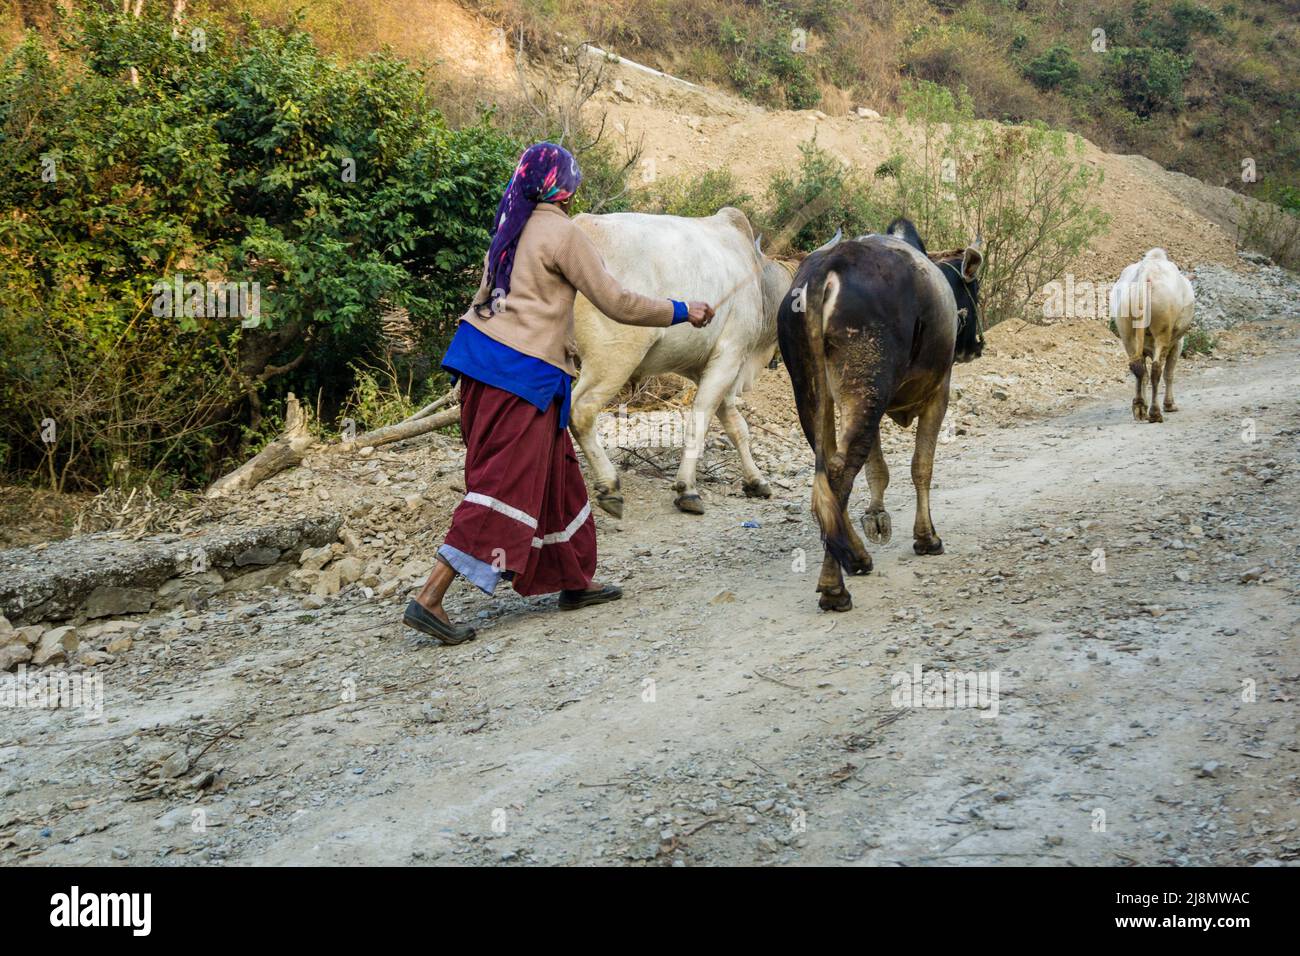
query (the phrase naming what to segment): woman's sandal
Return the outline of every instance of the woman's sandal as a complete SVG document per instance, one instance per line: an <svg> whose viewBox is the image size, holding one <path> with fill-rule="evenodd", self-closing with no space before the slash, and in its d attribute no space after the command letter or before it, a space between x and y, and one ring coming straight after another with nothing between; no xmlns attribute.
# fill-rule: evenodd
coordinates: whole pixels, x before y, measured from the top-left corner
<svg viewBox="0 0 1300 956"><path fill-rule="evenodd" d="M415 600L411 600L406 607L403 619L405 625L433 637L448 645L456 645L473 639L476 633L475 629L467 625L451 624L444 622L426 609Z"/></svg>
<svg viewBox="0 0 1300 956"><path fill-rule="evenodd" d="M622 589L614 585L605 585L595 590L565 590L561 591L558 604L561 610L575 610L620 599L623 595Z"/></svg>

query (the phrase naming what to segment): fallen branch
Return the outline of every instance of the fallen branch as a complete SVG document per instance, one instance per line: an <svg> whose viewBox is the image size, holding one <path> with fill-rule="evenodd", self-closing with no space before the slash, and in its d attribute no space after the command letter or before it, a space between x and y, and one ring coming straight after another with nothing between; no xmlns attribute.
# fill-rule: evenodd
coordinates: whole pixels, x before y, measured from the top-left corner
<svg viewBox="0 0 1300 956"><path fill-rule="evenodd" d="M205 494L207 498L221 497L231 492L249 490L281 471L299 464L310 449L317 444L317 439L308 429L309 413L291 392L286 401L285 429L277 439L240 467L213 482Z"/></svg>
<svg viewBox="0 0 1300 956"><path fill-rule="evenodd" d="M761 422L753 422L754 426L789 444L797 444L793 439Z"/></svg>
<svg viewBox="0 0 1300 956"><path fill-rule="evenodd" d="M458 422L460 418L460 407L458 404L422 418L413 418L357 436L349 445L358 448L373 447L415 437Z"/></svg>
<svg viewBox="0 0 1300 956"><path fill-rule="evenodd" d="M683 836L690 836L702 829L710 825L728 821L726 817L714 817L707 818L690 829L684 832Z"/></svg>
<svg viewBox="0 0 1300 956"><path fill-rule="evenodd" d="M458 385L441 397L425 406L418 411L404 419L403 423L425 418L446 405L458 402L459 398L459 390Z"/></svg>
<svg viewBox="0 0 1300 956"><path fill-rule="evenodd" d="M762 679L781 686L794 690L802 692L806 692L805 688L790 684L767 675L757 670L751 670L754 675Z"/></svg>

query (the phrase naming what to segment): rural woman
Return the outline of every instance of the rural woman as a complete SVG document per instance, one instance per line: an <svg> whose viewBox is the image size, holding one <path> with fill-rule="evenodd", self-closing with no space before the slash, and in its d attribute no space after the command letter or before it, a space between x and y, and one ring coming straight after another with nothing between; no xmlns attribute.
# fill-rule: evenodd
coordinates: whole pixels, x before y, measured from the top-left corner
<svg viewBox="0 0 1300 956"><path fill-rule="evenodd" d="M585 484L567 430L576 357L573 306L579 291L609 318L628 325L665 326L688 321L697 328L707 325L715 313L707 303L650 298L623 288L608 272L593 242L568 217L568 207L582 178L575 158L564 148L544 141L525 150L499 203L480 288L460 323L441 365L460 383L461 431L466 447L466 490L424 589L407 605L403 623L451 645L473 638L473 628L450 622L441 602L457 573L489 595L504 578L523 596L559 592L559 608L572 610L621 598L620 588L595 582L596 536Z"/></svg>

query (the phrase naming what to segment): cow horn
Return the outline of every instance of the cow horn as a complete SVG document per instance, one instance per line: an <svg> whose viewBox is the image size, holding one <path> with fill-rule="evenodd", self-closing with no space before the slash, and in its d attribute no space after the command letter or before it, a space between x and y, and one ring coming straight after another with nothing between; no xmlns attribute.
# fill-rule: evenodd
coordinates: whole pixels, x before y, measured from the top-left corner
<svg viewBox="0 0 1300 956"><path fill-rule="evenodd" d="M839 228L831 239L826 243L814 250L816 252L826 251L833 247L840 242L843 233L843 229Z"/></svg>
<svg viewBox="0 0 1300 956"><path fill-rule="evenodd" d="M761 242L764 235L760 234L755 238L755 246L757 253L761 256L763 256L763 252L761 246Z"/></svg>

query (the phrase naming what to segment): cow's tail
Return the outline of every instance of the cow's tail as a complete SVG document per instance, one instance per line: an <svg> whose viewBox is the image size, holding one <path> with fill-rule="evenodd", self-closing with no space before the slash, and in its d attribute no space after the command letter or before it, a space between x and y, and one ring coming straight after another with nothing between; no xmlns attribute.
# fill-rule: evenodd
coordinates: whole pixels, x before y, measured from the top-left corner
<svg viewBox="0 0 1300 956"><path fill-rule="evenodd" d="M813 382L816 397L815 408L815 472L812 495L812 509L821 530L821 537L828 551L844 567L850 567L854 553L849 541L844 512L831 486L827 465L828 456L836 453L835 416L834 404L830 392L823 332L827 317L823 315L826 285L830 277L828 273L807 290L806 327L814 371Z"/></svg>
<svg viewBox="0 0 1300 956"><path fill-rule="evenodd" d="M1130 356L1130 370L1140 382L1145 374L1145 362L1144 358L1145 338L1150 325L1152 314L1152 283L1150 275L1144 272L1142 277L1141 294L1141 311L1140 320L1136 323L1134 340L1135 344L1135 357Z"/></svg>

